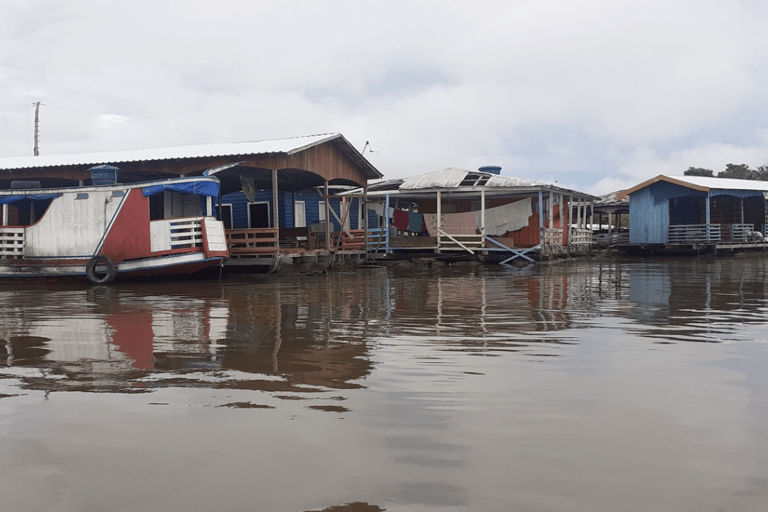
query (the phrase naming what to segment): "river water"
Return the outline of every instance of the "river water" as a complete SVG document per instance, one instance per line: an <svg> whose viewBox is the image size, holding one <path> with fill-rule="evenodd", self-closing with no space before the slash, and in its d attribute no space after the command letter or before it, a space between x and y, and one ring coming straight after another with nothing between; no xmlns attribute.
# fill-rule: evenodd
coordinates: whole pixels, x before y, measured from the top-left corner
<svg viewBox="0 0 768 512"><path fill-rule="evenodd" d="M478 266L363 268L320 275L226 276L223 280L130 284L107 286L0 283L0 497L2 511L338 511L765 511L768 501L768 258L753 257L620 260L594 258L522 267Z"/></svg>

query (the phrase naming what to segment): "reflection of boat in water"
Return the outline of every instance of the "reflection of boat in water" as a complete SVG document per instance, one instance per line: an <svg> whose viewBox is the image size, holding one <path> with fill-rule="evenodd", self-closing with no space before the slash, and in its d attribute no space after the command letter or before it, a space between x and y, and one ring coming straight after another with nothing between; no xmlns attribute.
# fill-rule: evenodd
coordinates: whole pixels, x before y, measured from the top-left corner
<svg viewBox="0 0 768 512"><path fill-rule="evenodd" d="M77 288L45 284L33 284L22 290L9 287L7 293L0 289L0 305L5 313L0 322L0 368L39 369L42 373L10 371L22 380L24 388L51 391L85 391L140 392L162 387L193 387L203 385L221 388L291 393L361 387L355 381L370 373L371 365L363 338L345 333L343 340L336 340L330 333L336 311L317 305L298 312L294 304L283 304L273 289L243 293L240 286L222 287L215 279L191 283L160 282L125 286Z"/></svg>
<svg viewBox="0 0 768 512"><path fill-rule="evenodd" d="M222 223L213 217L213 200L220 192L217 178L203 176L138 183L116 183L117 167L101 166L92 169L93 185L80 187L42 188L39 181L13 181L8 189L0 189L0 204L2 208L2 224L0 228L0 277L39 278L86 278L95 283L105 283L116 279L191 274L221 262L228 254ZM111 178L98 178L96 172L111 173Z"/></svg>

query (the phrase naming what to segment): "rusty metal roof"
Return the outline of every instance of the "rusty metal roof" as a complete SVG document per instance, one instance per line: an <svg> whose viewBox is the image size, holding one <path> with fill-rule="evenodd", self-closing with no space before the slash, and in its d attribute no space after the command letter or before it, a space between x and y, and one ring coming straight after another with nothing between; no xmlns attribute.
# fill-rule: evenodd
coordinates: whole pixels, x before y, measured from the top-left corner
<svg viewBox="0 0 768 512"><path fill-rule="evenodd" d="M440 190L453 190L467 192L484 189L488 192L501 193L512 191L517 193L538 190L562 193L589 200L597 200L598 198L585 193L562 188L557 185L543 183L527 179L503 176L481 171L471 171L455 168L446 169L404 178L377 182L369 185L367 191L369 195L376 196L391 193L402 195L410 195Z"/></svg>

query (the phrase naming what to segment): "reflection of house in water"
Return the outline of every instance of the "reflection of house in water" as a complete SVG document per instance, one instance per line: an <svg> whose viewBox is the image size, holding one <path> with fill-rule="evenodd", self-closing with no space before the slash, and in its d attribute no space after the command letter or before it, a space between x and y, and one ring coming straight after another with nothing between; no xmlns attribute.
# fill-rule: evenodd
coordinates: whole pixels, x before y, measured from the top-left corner
<svg viewBox="0 0 768 512"><path fill-rule="evenodd" d="M0 356L4 356L6 366L45 369L45 377L27 380L28 387L47 390L87 390L140 391L151 387L196 385L200 372L215 371L217 382L214 386L264 390L298 391L308 387L344 389L371 370L364 341L367 331L345 325L352 319L363 325L368 311L361 308L371 284L361 281L361 287L348 286L341 296L318 296L316 288L303 284L293 293L282 293L278 287L254 287L247 291L241 286L221 287L215 283L184 295L166 294L147 285L145 294L137 293L137 287L123 293L115 289L54 292L26 296L44 303L25 304L23 297L15 301L15 307L6 307L0 326ZM28 314L32 309L45 312L39 315ZM226 370L233 370L237 377L230 377ZM172 379L146 378L161 375Z"/></svg>
<svg viewBox="0 0 768 512"><path fill-rule="evenodd" d="M399 332L416 329L433 330L438 334L451 333L450 337L445 339L445 343L459 343L471 346L491 347L496 343L501 347L508 346L516 335L568 329L572 322L569 307L580 302L586 284L584 275L574 274L565 266L552 266L537 272L491 273L479 267L469 280L465 269L454 272L448 270L424 279L395 279L390 283L392 300L390 314L393 318L391 330Z"/></svg>
<svg viewBox="0 0 768 512"><path fill-rule="evenodd" d="M763 307L768 294L766 283L768 276L768 261L758 255L723 259L703 258L695 261L665 260L653 264L629 265L630 283L629 298L633 306L629 316L645 325L680 326L687 328L676 332L681 339L687 341L722 341L716 331L719 324L726 326L735 321L742 323L764 323ZM670 333L666 330L662 336L669 337Z"/></svg>

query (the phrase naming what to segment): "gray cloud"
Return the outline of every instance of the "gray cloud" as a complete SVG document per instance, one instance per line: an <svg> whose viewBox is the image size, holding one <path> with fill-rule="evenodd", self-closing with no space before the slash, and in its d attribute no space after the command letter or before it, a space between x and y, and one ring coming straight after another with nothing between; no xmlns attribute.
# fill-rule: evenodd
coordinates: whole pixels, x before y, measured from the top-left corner
<svg viewBox="0 0 768 512"><path fill-rule="evenodd" d="M504 174L539 179L545 176L597 194L665 172L680 173L690 165L719 169L732 160L756 166L768 163L766 115L766 9L761 2L701 0L571 2L566 0L447 2L260 1L226 0L217 3L179 0L112 3L81 0L6 2L0 24L0 85L6 96L0 108L0 157L31 154L31 111L17 113L35 100L44 102L40 149L45 153L100 151L234 140L253 140L339 130L360 149L367 139L379 153L368 156L389 178L450 166L470 168L491 163L503 166Z"/></svg>

